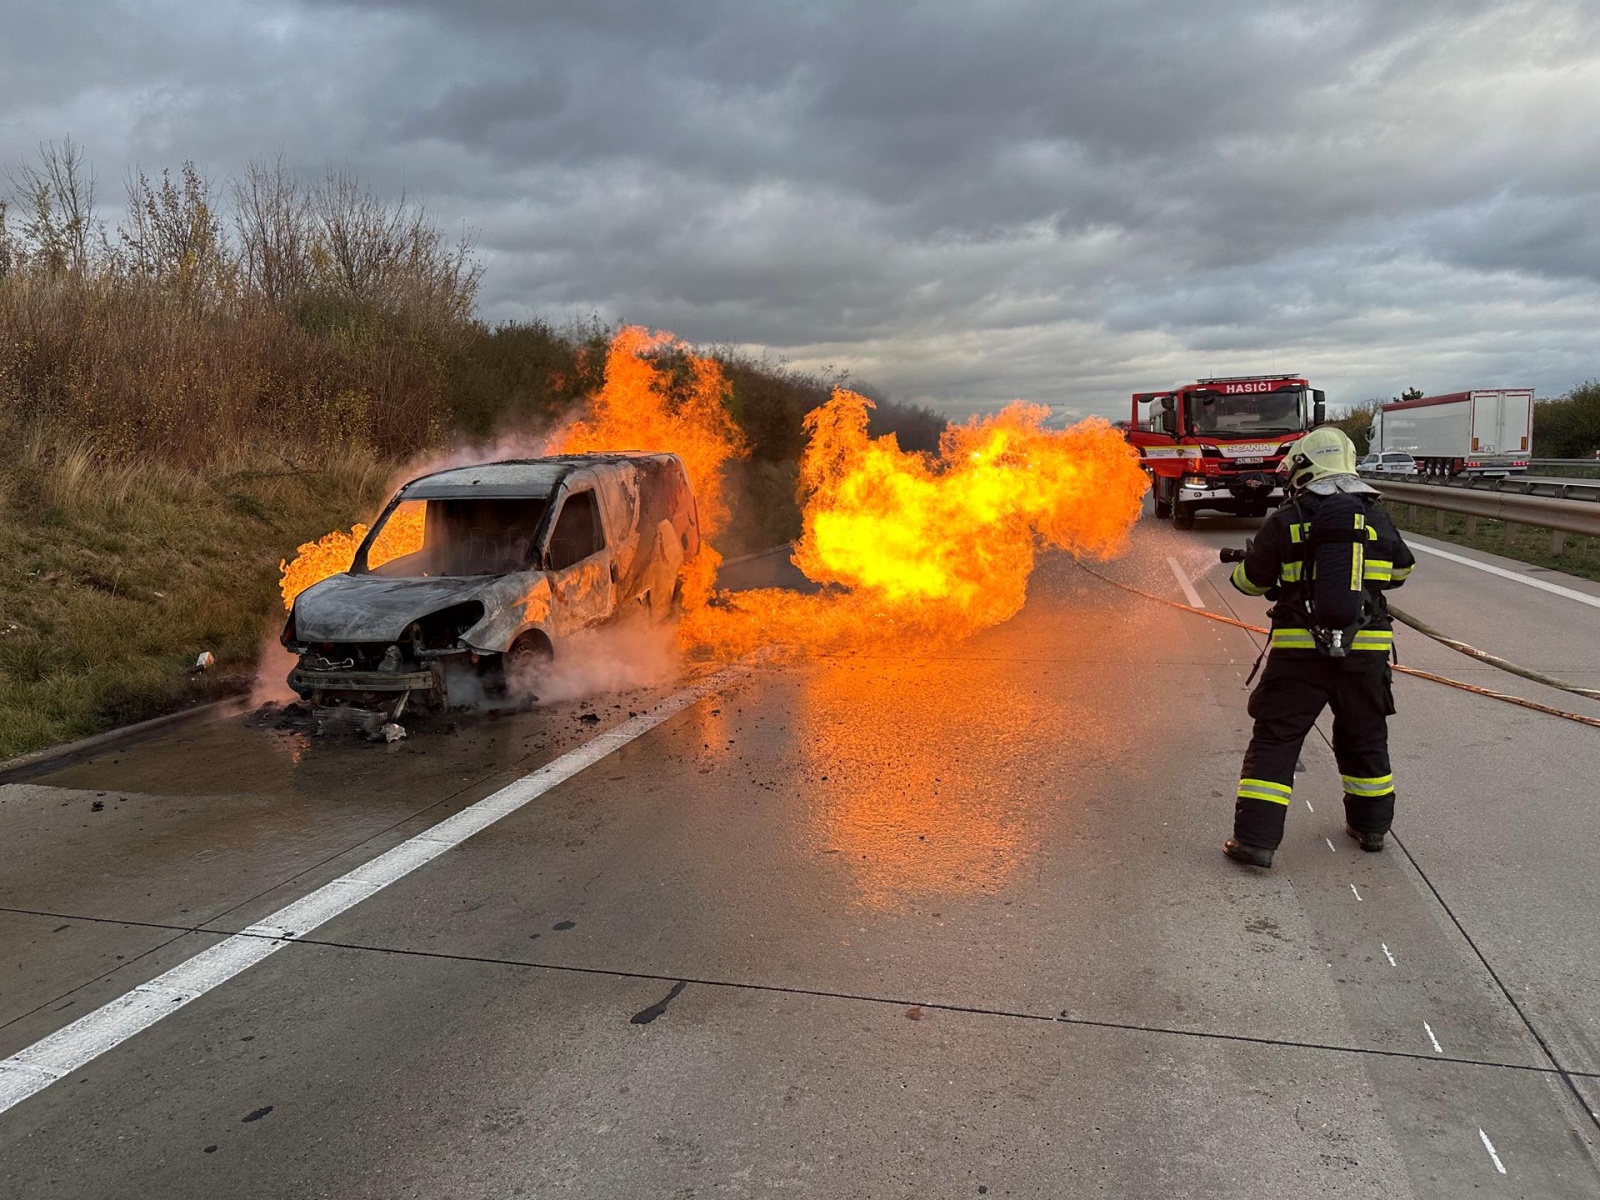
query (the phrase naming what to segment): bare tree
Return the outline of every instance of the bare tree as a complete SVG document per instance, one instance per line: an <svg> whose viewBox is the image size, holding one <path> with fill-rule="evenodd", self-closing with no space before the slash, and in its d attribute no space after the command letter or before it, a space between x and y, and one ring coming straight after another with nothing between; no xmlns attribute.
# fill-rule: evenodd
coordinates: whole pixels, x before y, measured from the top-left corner
<svg viewBox="0 0 1600 1200"><path fill-rule="evenodd" d="M280 156L270 167L254 160L247 166L245 176L232 184L234 224L245 282L258 295L276 306L293 303L311 289L313 278L313 250L316 239L309 196L285 167Z"/></svg>
<svg viewBox="0 0 1600 1200"><path fill-rule="evenodd" d="M312 194L323 280L328 289L348 299L453 324L469 317L483 268L473 259L470 241L464 237L451 246L422 206L411 203L403 194L391 203L368 190L346 169L332 170Z"/></svg>
<svg viewBox="0 0 1600 1200"><path fill-rule="evenodd" d="M163 170L159 187L141 172L127 181L128 212L118 230L124 263L131 271L175 290L186 299L219 298L230 274L230 258L216 211L212 184L199 173L192 161L184 161L177 182L168 170Z"/></svg>
<svg viewBox="0 0 1600 1200"><path fill-rule="evenodd" d="M37 162L25 162L8 177L24 214L22 230L31 257L50 274L87 272L95 236L102 233L94 211L96 182L80 146L67 137L60 143L41 143Z"/></svg>
<svg viewBox="0 0 1600 1200"><path fill-rule="evenodd" d="M0 280L7 278L13 271L17 253L8 221L8 205L4 199L0 199Z"/></svg>

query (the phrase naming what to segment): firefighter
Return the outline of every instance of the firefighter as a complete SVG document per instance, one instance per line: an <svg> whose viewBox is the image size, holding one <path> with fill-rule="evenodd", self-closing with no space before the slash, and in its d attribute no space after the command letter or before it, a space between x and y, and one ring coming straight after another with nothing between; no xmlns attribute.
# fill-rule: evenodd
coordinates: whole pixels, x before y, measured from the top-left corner
<svg viewBox="0 0 1600 1200"><path fill-rule="evenodd" d="M1282 835L1303 740L1325 707L1333 709L1333 749L1343 781L1347 833L1366 851L1379 852L1392 822L1395 798L1387 738L1387 717L1395 712L1389 663L1394 633L1383 593L1404 583L1416 560L1387 514L1376 504L1377 492L1357 476L1355 447L1339 428L1325 425L1296 442L1280 466L1287 500L1266 522L1233 571L1230 582L1242 593L1274 600L1267 665L1247 704L1254 726L1237 789L1234 834L1223 849L1230 859L1256 867L1269 867Z"/></svg>

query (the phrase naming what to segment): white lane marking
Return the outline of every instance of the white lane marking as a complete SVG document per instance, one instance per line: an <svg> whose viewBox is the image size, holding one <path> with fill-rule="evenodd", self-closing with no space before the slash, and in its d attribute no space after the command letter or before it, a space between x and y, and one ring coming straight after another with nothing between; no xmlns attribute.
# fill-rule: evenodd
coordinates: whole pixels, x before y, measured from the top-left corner
<svg viewBox="0 0 1600 1200"><path fill-rule="evenodd" d="M1325 842L1329 848L1330 852L1336 852L1334 845L1329 838L1325 837Z"/></svg>
<svg viewBox="0 0 1600 1200"><path fill-rule="evenodd" d="M1424 1028L1435 1052L1441 1054L1443 1053L1442 1048L1436 1036L1429 1023L1424 1020Z"/></svg>
<svg viewBox="0 0 1600 1200"><path fill-rule="evenodd" d="M1570 599L1595 607L1600 608L1600 597L1585 593L1540 579L1419 543L1408 543L1412 549L1439 557Z"/></svg>
<svg viewBox="0 0 1600 1200"><path fill-rule="evenodd" d="M1354 883L1348 885L1358 901L1362 901L1362 898Z"/></svg>
<svg viewBox="0 0 1600 1200"><path fill-rule="evenodd" d="M1187 601L1192 607L1204 609L1206 607L1179 563L1175 556L1167 556L1167 561Z"/></svg>
<svg viewBox="0 0 1600 1200"><path fill-rule="evenodd" d="M1497 1171L1501 1174L1507 1174L1506 1169L1499 1157L1494 1146L1485 1131L1480 1127L1478 1131L1483 1144L1491 1158Z"/></svg>
<svg viewBox="0 0 1600 1200"><path fill-rule="evenodd" d="M1392 968L1397 966L1397 962L1386 943L1380 943L1382 947L1383 952Z"/></svg>
<svg viewBox="0 0 1600 1200"><path fill-rule="evenodd" d="M654 708L620 724L276 912L241 933L229 937L0 1062L0 1114L4 1112L281 949L598 762L729 683L743 668L725 668L668 697Z"/></svg>
<svg viewBox="0 0 1600 1200"><path fill-rule="evenodd" d="M1314 808L1311 804L1309 800L1304 800L1305 803L1308 810L1314 813Z"/></svg>

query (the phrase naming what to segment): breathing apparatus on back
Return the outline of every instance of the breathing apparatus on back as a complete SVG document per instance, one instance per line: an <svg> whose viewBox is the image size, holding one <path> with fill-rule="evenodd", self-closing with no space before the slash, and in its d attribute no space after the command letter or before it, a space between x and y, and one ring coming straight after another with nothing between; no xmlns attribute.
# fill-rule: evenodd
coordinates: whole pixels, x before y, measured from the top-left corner
<svg viewBox="0 0 1600 1200"><path fill-rule="evenodd" d="M1297 605L1320 654L1342 658L1348 653L1356 633L1372 621L1373 603L1365 587L1365 551L1373 535L1366 521L1367 503L1361 494L1340 487L1341 477L1356 481L1356 453L1350 439L1337 427L1323 426L1295 442L1278 469L1284 477L1285 492L1300 514L1308 492L1317 497L1308 522L1300 518L1293 527L1307 541Z"/></svg>

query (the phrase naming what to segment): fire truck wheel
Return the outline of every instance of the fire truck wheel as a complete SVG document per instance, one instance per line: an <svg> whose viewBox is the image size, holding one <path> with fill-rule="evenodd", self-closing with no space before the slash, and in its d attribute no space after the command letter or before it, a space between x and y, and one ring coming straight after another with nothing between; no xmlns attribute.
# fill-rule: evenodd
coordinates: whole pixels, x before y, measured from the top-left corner
<svg viewBox="0 0 1600 1200"><path fill-rule="evenodd" d="M1196 505L1179 501L1174 503L1173 512L1173 520L1175 528L1185 530L1194 528Z"/></svg>

